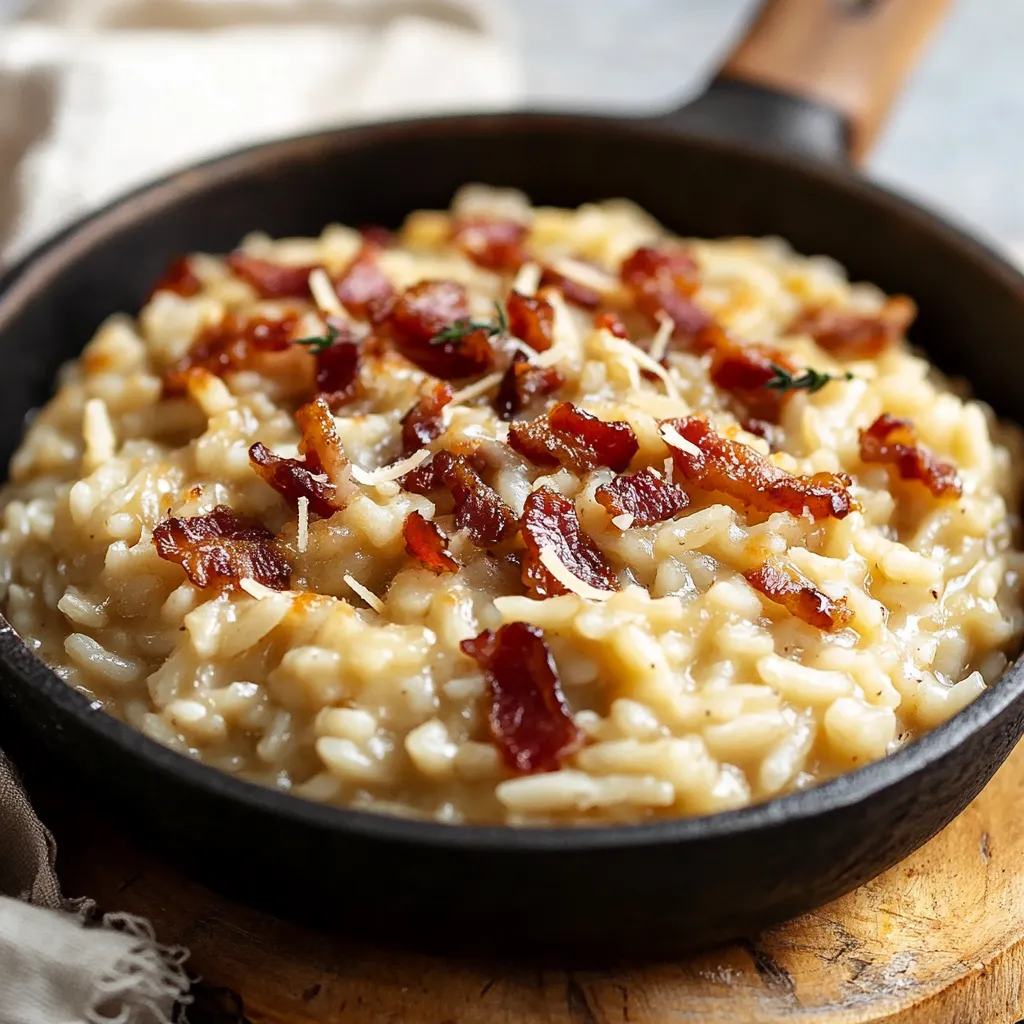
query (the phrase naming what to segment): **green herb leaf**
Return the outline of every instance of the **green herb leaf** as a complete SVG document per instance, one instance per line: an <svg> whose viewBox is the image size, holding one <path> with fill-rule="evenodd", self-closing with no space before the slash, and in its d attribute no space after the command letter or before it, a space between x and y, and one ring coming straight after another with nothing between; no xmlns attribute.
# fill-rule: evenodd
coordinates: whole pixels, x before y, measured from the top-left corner
<svg viewBox="0 0 1024 1024"><path fill-rule="evenodd" d="M494 302L495 318L491 321L474 321L469 319L457 321L440 331L430 338L430 344L434 345L455 342L460 342L469 334L479 330L485 331L488 338L508 333L508 324L506 314L504 309L500 303Z"/></svg>
<svg viewBox="0 0 1024 1024"><path fill-rule="evenodd" d="M328 323L326 335L318 336L313 336L294 340L295 344L306 346L315 354L331 347L337 340L339 336L339 331L332 324Z"/></svg>
<svg viewBox="0 0 1024 1024"><path fill-rule="evenodd" d="M802 374L796 375L775 364L771 364L775 376L763 384L763 388L781 391L807 390L811 394L819 391L832 381L837 380L854 380L854 375L849 371L841 375L834 375L809 368L805 369Z"/></svg>

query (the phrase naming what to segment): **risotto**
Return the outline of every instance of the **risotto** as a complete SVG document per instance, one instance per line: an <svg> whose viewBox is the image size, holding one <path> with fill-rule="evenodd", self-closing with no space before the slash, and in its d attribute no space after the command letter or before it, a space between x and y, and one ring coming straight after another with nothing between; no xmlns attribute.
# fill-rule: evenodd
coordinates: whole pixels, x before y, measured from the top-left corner
<svg viewBox="0 0 1024 1024"><path fill-rule="evenodd" d="M445 212L417 211L398 232L330 226L316 239L249 236L226 258L198 253L173 263L137 316L113 316L60 376L57 394L33 419L4 486L0 560L4 614L19 634L65 681L150 738L223 771L313 800L455 823L566 824L631 822L723 811L800 789L884 756L955 714L1002 674L1022 635L1021 554L1015 543L1021 459L1017 434L941 378L904 340L914 303L849 281L832 260L796 255L779 239L679 240L624 200L568 209L532 208L522 195L471 186Z"/></svg>

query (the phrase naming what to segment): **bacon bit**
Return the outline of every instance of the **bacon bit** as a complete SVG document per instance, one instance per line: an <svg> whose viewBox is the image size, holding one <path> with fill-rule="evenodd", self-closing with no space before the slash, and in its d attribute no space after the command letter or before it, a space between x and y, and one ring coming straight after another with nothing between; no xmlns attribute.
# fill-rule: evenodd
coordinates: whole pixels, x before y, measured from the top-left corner
<svg viewBox="0 0 1024 1024"><path fill-rule="evenodd" d="M375 324L384 320L395 300L395 289L375 259L377 248L371 244L365 244L334 285L338 298L352 316Z"/></svg>
<svg viewBox="0 0 1024 1024"><path fill-rule="evenodd" d="M534 366L523 352L516 351L513 360L501 380L494 407L500 419L510 421L527 405L535 398L550 394L562 386L565 380L556 366L542 367Z"/></svg>
<svg viewBox="0 0 1024 1024"><path fill-rule="evenodd" d="M400 478L399 483L404 490L425 496L429 496L431 492L438 490L444 486L444 482L432 457Z"/></svg>
<svg viewBox="0 0 1024 1024"><path fill-rule="evenodd" d="M172 261L167 267L161 276L153 286L147 297L147 303L158 291L169 291L186 298L194 296L202 290L202 283L192 270L189 257L183 256Z"/></svg>
<svg viewBox="0 0 1024 1024"><path fill-rule="evenodd" d="M255 473L297 509L299 497L308 498L310 511L323 518L328 518L343 505L338 502L337 487L322 478L322 474L309 468L304 462L276 455L260 442L256 442L249 448L249 458Z"/></svg>
<svg viewBox="0 0 1024 1024"><path fill-rule="evenodd" d="M525 502L521 530L527 552L523 560L522 580L535 596L541 598L568 593L569 589L554 577L542 561L542 552L549 548L571 574L583 583L598 590L613 591L618 589L618 581L600 549L582 530L573 501L546 487L530 492Z"/></svg>
<svg viewBox="0 0 1024 1024"><path fill-rule="evenodd" d="M382 226L374 224L362 225L358 230L361 235L366 242L379 248L390 248L394 243L394 236L390 230Z"/></svg>
<svg viewBox="0 0 1024 1024"><path fill-rule="evenodd" d="M458 570L459 564L448 551L448 537L437 524L427 519L417 511L413 511L406 518L403 525L403 533L407 553L416 558L427 568L437 574L453 573Z"/></svg>
<svg viewBox="0 0 1024 1024"><path fill-rule="evenodd" d="M676 485L665 481L661 476L649 469L643 469L634 474L618 476L608 483L598 488L595 493L597 501L614 516L628 515L632 517L630 526L649 526L672 518L689 505L689 497Z"/></svg>
<svg viewBox="0 0 1024 1024"><path fill-rule="evenodd" d="M615 312L604 312L596 314L593 323L594 328L600 330L606 330L614 336L624 340L629 340L628 332L620 317Z"/></svg>
<svg viewBox="0 0 1024 1024"><path fill-rule="evenodd" d="M299 444L299 450L303 455L309 468L315 472L324 472L335 485L346 478L351 469L328 404L322 396L296 410L296 419L302 435Z"/></svg>
<svg viewBox="0 0 1024 1024"><path fill-rule="evenodd" d="M422 281L404 291L389 313L387 321L392 337L400 353L429 374L448 380L478 375L490 369L494 362L494 354L485 330L472 331L458 340L432 343L432 339L440 332L456 323L469 321L469 308L465 289L453 281Z"/></svg>
<svg viewBox="0 0 1024 1024"><path fill-rule="evenodd" d="M895 418L883 412L867 429L860 430L859 439L861 460L867 463L884 463L893 467L901 479L921 482L937 498L959 498L963 492L954 465L940 460L925 446L919 443L917 432L911 421Z"/></svg>
<svg viewBox="0 0 1024 1024"><path fill-rule="evenodd" d="M316 265L286 266L250 256L240 251L235 251L226 256L226 263L232 272L254 288L262 299L309 298L309 276L317 267Z"/></svg>
<svg viewBox="0 0 1024 1024"><path fill-rule="evenodd" d="M552 287L559 290L566 302L583 309L596 309L602 301L602 295L594 289L561 273L550 267L544 267L541 274L540 287Z"/></svg>
<svg viewBox="0 0 1024 1024"><path fill-rule="evenodd" d="M545 351L550 348L553 342L554 309L548 301L540 297L523 295L513 290L506 301L509 331L513 336L518 337L537 352Z"/></svg>
<svg viewBox="0 0 1024 1024"><path fill-rule="evenodd" d="M291 349L297 352L297 358L305 360L309 356L298 351L298 346L292 346L291 340L297 321L294 316L287 316L280 319L256 318L247 319L237 314L228 314L217 323L209 325L201 330L186 354L163 372L163 394L168 397L186 394L189 374L192 369L200 368L219 377L251 367L259 354L284 352Z"/></svg>
<svg viewBox="0 0 1024 1024"><path fill-rule="evenodd" d="M333 329L332 342L329 346L318 349L315 354L315 378L317 395L323 396L332 410L338 409L357 395L360 385L359 373L361 354L361 347L350 327L331 318L329 322Z"/></svg>
<svg viewBox="0 0 1024 1024"><path fill-rule="evenodd" d="M539 466L564 465L582 472L602 466L618 471L624 470L638 450L639 444L631 427L624 421L603 421L568 402L563 402L550 410L546 416L532 421L510 424L509 445Z"/></svg>
<svg viewBox="0 0 1024 1024"><path fill-rule="evenodd" d="M466 457L443 451L436 454L432 461L434 472L451 494L454 501L454 519L456 528L467 530L473 543L480 547L492 546L514 533L517 525L514 513L495 490L485 483Z"/></svg>
<svg viewBox="0 0 1024 1024"><path fill-rule="evenodd" d="M555 665L540 629L527 623L513 622L500 627L497 632L486 630L474 638L461 641L460 646L465 654L477 661L484 673L490 692L491 702L488 719L494 741L508 767L515 772L527 774L558 770L563 758L576 749L583 739L569 713L560 685Z"/></svg>
<svg viewBox="0 0 1024 1024"><path fill-rule="evenodd" d="M747 506L765 514L784 511L801 516L805 507L814 519L830 518L843 519L855 506L848 489L850 481L844 474L819 473L808 477L796 476L778 468L748 445L727 439L716 433L701 416L662 422L662 436L671 449L675 467L687 478L707 490L718 491L742 502ZM672 441L672 433L680 435L681 445Z"/></svg>
<svg viewBox="0 0 1024 1024"><path fill-rule="evenodd" d="M719 327L713 326L701 334L701 343L712 349L710 376L716 386L730 393L743 404L750 416L769 421L777 421L782 403L790 393L766 388L765 385L776 377L775 365L789 372L796 372L798 368L786 353L779 349L762 345L740 343L730 337Z"/></svg>
<svg viewBox="0 0 1024 1024"><path fill-rule="evenodd" d="M247 578L277 591L289 589L291 568L281 551L275 536L258 520L235 512L227 506L219 505L207 514L184 519L170 518L158 524L153 531L155 547L161 558L181 565L190 581L197 587L232 586Z"/></svg>
<svg viewBox="0 0 1024 1024"><path fill-rule="evenodd" d="M456 245L474 262L485 269L501 272L515 272L526 259L524 243L530 229L525 224L510 220L477 218L456 223L453 239Z"/></svg>
<svg viewBox="0 0 1024 1024"><path fill-rule="evenodd" d="M810 334L821 348L840 358L853 359L873 358L892 345L904 334L917 315L916 304L906 296L894 296L887 299L880 310L874 314L863 314L823 306L806 308L790 325L788 334Z"/></svg>
<svg viewBox="0 0 1024 1024"><path fill-rule="evenodd" d="M438 437L444 431L443 408L451 402L454 393L452 387L447 382L435 381L420 397L416 403L403 418L401 422L402 430L403 454L409 454L427 445Z"/></svg>
<svg viewBox="0 0 1024 1024"><path fill-rule="evenodd" d="M690 299L699 286L698 265L687 251L678 246L673 245L662 248L640 247L622 263L620 270L621 281L631 290L636 307L656 323L659 312L664 312L674 321L676 336L690 336L712 324L712 319Z"/></svg>
<svg viewBox="0 0 1024 1024"><path fill-rule="evenodd" d="M852 618L852 611L848 608L845 598L834 600L816 588L812 581L792 565L785 563L775 556L771 556L757 569L743 573L744 577L757 591L785 608L793 615L821 630L831 632L844 628Z"/></svg>

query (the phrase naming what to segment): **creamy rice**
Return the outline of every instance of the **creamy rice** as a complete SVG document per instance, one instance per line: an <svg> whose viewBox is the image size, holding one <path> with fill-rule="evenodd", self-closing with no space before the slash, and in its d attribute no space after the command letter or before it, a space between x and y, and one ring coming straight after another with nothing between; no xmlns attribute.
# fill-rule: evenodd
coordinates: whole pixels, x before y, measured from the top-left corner
<svg viewBox="0 0 1024 1024"><path fill-rule="evenodd" d="M247 452L256 440L280 455L296 455L295 399L277 375L250 370L197 380L187 397L162 398L161 373L185 354L200 328L232 310L299 313L307 335L324 332L314 301L261 299L216 256L191 258L201 289L192 297L159 290L136 318L115 315L59 377L59 391L31 423L4 490L0 558L4 614L21 636L64 680L152 739L221 770L314 800L454 822L556 823L627 822L732 809L810 785L886 755L959 711L1001 675L1024 630L1015 530L1021 462L1017 434L999 426L985 406L962 397L901 340L872 358L841 361L789 326L807 305L876 312L886 298L871 285L850 283L828 258L797 256L779 239L685 242L700 268L697 303L736 336L770 343L800 365L842 377L813 394L799 389L784 401L774 445L742 428L730 396L710 383L708 356L669 345L667 384L634 355L650 347L657 325L630 319L630 343L593 327L593 315L553 296L556 345L538 360L560 368L566 384L529 413L567 399L602 419L629 422L640 443L633 466L663 467L669 455L658 421L702 412L719 431L795 474L847 472L857 508L841 520L754 513L683 481L691 504L673 519L644 528L613 520L593 492L614 474L538 468L504 447L508 429L490 407L497 381L488 377L445 409L445 428L430 450L486 444L498 468L489 482L518 516L530 490L544 485L574 500L581 525L618 575L620 589L601 602L570 593L540 600L524 592L513 557L496 557L475 546L430 497L405 491L395 479L366 485L330 519L299 514L253 472ZM513 774L488 729L488 681L459 642L513 621L541 628L582 741L555 772ZM521 197L476 188L455 198L456 216L500 215L529 221L531 258L575 272L619 302L618 265L638 247L665 239L665 231L628 202L615 201L568 210L528 207ZM257 518L278 536L293 570L291 589L197 587L154 549L153 531L165 518L199 516L218 504ZM427 375L391 350L363 359L364 393L335 415L348 458L368 471L398 459L400 424ZM480 268L449 242L451 213L415 213L378 262L398 290L428 278L465 284L475 317L488 317L512 278ZM884 412L913 421L923 444L956 467L963 495L947 501L859 456L859 433ZM783 558L851 612L847 626L827 633L755 591L743 576L770 553ZM331 225L317 239L246 238L243 251L282 264L316 264L340 274L362 245L357 231ZM402 524L413 510L445 529L461 570L438 577L406 554ZM527 267L518 284L530 291L537 274Z"/></svg>

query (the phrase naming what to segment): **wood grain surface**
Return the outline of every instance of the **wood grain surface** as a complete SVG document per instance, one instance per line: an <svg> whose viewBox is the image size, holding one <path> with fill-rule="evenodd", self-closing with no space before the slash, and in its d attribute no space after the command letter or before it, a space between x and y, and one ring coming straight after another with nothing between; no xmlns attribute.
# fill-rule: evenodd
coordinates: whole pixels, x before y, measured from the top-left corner
<svg viewBox="0 0 1024 1024"><path fill-rule="evenodd" d="M1024 750L1022 746L963 815L911 858L850 895L779 928L682 961L616 969L568 969L553 962L539 967L453 960L379 948L301 928L231 902L186 879L91 813L51 792L35 795L58 838L59 866L67 893L93 895L103 909L131 911L151 918L162 941L186 944L192 951L190 963L202 979L190 1017L194 1024L651 1024L690 1022L705 1024L868 1024L1009 1024L1024 1015L1024 839L1020 800L1024 789Z"/></svg>

